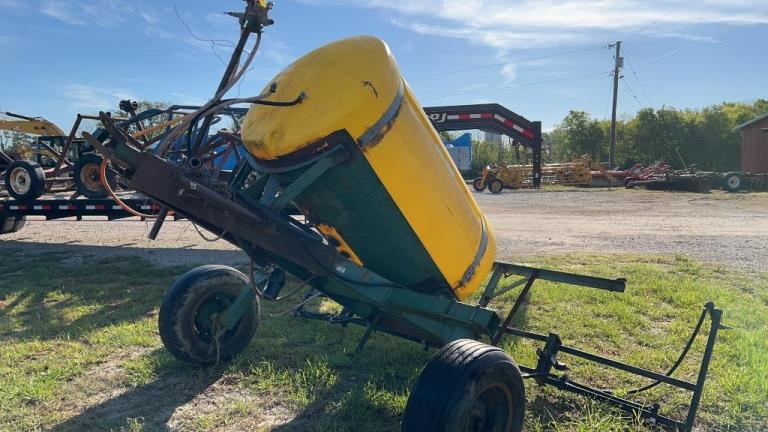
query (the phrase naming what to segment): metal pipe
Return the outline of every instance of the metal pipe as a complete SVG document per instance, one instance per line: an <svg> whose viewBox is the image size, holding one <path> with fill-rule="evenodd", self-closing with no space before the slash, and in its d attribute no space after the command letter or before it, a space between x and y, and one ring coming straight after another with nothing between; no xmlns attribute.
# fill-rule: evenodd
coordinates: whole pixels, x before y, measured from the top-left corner
<svg viewBox="0 0 768 432"><path fill-rule="evenodd" d="M711 326L697 380L691 403L683 431L687 432L692 431L695 419L703 391L718 331L721 325L722 313L721 309L715 309L711 302L707 304L711 315Z"/></svg>
<svg viewBox="0 0 768 432"><path fill-rule="evenodd" d="M505 320L493 338L492 345L496 346L497 345L511 323L514 317L521 305L524 297L530 290L538 275L538 271L534 271L529 277L526 284L517 298L513 306Z"/></svg>

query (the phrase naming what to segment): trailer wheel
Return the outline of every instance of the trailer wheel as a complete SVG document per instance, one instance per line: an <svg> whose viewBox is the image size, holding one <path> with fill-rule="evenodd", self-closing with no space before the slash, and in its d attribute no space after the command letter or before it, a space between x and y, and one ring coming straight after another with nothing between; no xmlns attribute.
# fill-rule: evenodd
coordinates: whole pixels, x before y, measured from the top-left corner
<svg viewBox="0 0 768 432"><path fill-rule="evenodd" d="M743 184L743 178L741 174L737 172L730 172L723 175L723 189L729 192L736 192L740 190Z"/></svg>
<svg viewBox="0 0 768 432"><path fill-rule="evenodd" d="M11 216L3 219L0 223L0 234L6 234L13 233L18 231L24 227L26 222L26 216Z"/></svg>
<svg viewBox="0 0 768 432"><path fill-rule="evenodd" d="M476 191L481 192L485 189L487 185L484 181L483 177L478 177L474 179L473 183L473 187Z"/></svg>
<svg viewBox="0 0 768 432"><path fill-rule="evenodd" d="M21 216L16 218L11 232L16 232L20 230L25 227L26 223L26 216Z"/></svg>
<svg viewBox="0 0 768 432"><path fill-rule="evenodd" d="M75 162L73 170L74 174L74 179L77 193L88 198L96 199L107 198L107 193L101 182L100 175L100 169L103 159L99 154L89 153L80 156ZM113 190L117 187L116 172L108 167L107 172L107 180L110 186Z"/></svg>
<svg viewBox="0 0 768 432"><path fill-rule="evenodd" d="M631 186L629 185L637 179L630 177L628 177L623 180L623 181L625 188L631 188L635 186Z"/></svg>
<svg viewBox="0 0 768 432"><path fill-rule="evenodd" d="M159 313L159 332L164 346L179 360L190 363L205 365L228 360L245 348L253 337L258 326L260 306L258 297L254 298L252 305L232 328L219 337L217 344L214 326L212 321L213 315L221 312L234 302L249 281L248 277L233 268L220 265L205 265L191 270L178 277L162 302Z"/></svg>
<svg viewBox="0 0 768 432"><path fill-rule="evenodd" d="M7 190L12 197L18 200L35 200L43 194L45 187L45 175L43 170L38 163L27 160L18 160L9 165L5 173L4 179Z"/></svg>
<svg viewBox="0 0 768 432"><path fill-rule="evenodd" d="M500 193L503 189L503 183L498 179L492 179L488 185L488 187L489 191L496 194Z"/></svg>
<svg viewBox="0 0 768 432"><path fill-rule="evenodd" d="M402 432L440 431L457 432L461 431L518 432L523 428L525 402L525 392L521 373L512 358L501 349L473 340L461 339L444 346L429 362L421 373L414 386L406 406L402 427Z"/></svg>

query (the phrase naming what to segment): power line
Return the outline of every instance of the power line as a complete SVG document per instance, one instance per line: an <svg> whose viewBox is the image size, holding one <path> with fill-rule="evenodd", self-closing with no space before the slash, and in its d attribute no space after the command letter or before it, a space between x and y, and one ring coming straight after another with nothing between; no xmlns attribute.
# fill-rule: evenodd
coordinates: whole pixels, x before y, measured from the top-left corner
<svg viewBox="0 0 768 432"><path fill-rule="evenodd" d="M660 55L640 62L639 64L645 64L660 60L662 59L681 52L691 48L695 46L704 41L704 39L700 40L697 40L692 43L677 49L668 52ZM739 27L735 27L728 30L723 31L708 37L708 39L712 39L734 31L740 28Z"/></svg>
<svg viewBox="0 0 768 432"><path fill-rule="evenodd" d="M643 108L643 106L641 102L637 96L636 95L629 83L621 77L621 81L629 91L638 105L639 108Z"/></svg>
<svg viewBox="0 0 768 432"><path fill-rule="evenodd" d="M210 42L211 46L210 47L212 53L222 64L226 66L226 64L222 57L215 51L215 46L220 46L230 48L234 48L235 44L231 41L222 39L210 39L202 38L196 35L186 21L184 20L179 12L175 1L171 0L173 7L175 15L177 18L183 25L191 36L195 39L202 42Z"/></svg>
<svg viewBox="0 0 768 432"><path fill-rule="evenodd" d="M424 98L423 100L427 100L438 99L469 94L481 93L512 88L529 86L554 82L600 75L606 75L610 72L600 71L602 72L596 72L581 74L566 76L551 79L501 86L478 90L474 90L455 93L447 95L433 96Z"/></svg>
<svg viewBox="0 0 768 432"><path fill-rule="evenodd" d="M479 70L495 67L538 60L584 52L602 49L602 47L591 47L581 49L562 52L541 56L515 59L509 61L483 65L473 67L433 73L409 78L410 81L454 74Z"/></svg>
<svg viewBox="0 0 768 432"><path fill-rule="evenodd" d="M613 89L613 85L611 84L608 88L608 93L606 101L604 115L602 119L607 120L608 113L610 109L611 105L612 93Z"/></svg>
<svg viewBox="0 0 768 432"><path fill-rule="evenodd" d="M638 34L643 32L647 30L658 23L660 21L658 20L654 20L654 21L631 33L625 38L624 37L625 41Z"/></svg>
<svg viewBox="0 0 768 432"><path fill-rule="evenodd" d="M630 59L628 58L626 52L626 48L624 51L624 57L627 61L631 71L633 75L637 81L645 97L648 101L651 107L654 105L650 98L646 89L635 70Z"/></svg>

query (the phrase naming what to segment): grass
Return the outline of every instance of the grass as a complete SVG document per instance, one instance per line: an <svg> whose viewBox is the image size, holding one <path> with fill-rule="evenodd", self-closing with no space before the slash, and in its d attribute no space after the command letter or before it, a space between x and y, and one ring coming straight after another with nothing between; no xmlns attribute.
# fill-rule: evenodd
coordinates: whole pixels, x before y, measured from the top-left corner
<svg viewBox="0 0 768 432"><path fill-rule="evenodd" d="M91 260L88 265L70 265L67 256L56 254L29 256L10 250L0 268L0 308L0 430L210 430L214 429L374 431L397 430L412 382L431 355L417 345L382 334L375 335L361 355L351 356L362 330L300 320L283 313L292 303L262 303L262 321L256 338L243 353L227 364L203 369L181 364L162 348L156 329L156 311L165 289L185 268L154 267L139 259ZM537 282L515 325L538 332L556 331L570 345L626 360L654 370L664 370L673 362L685 342L705 302L712 299L725 312L724 323L732 328L720 334L698 420L700 430L768 430L768 273L735 271L678 257L597 255L548 257L527 264L608 277L628 277L628 291L622 294ZM526 431L610 431L645 430L649 427L610 407L528 383ZM570 376L608 388L628 389L644 382L566 357L562 359L573 368ZM681 417L688 394L659 387L648 393L646 401L661 401L663 413ZM535 359L534 344L509 338L502 343L518 362L531 365ZM676 375L693 381L696 363L704 346L700 337L693 349L691 362L685 364ZM492 304L501 310L513 301L514 291ZM320 307L334 308L328 301Z"/></svg>

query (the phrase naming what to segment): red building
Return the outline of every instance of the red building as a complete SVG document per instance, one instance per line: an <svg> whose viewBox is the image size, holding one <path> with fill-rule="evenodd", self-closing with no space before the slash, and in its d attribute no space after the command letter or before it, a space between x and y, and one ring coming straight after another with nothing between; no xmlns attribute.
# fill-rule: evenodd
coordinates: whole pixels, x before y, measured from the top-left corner
<svg viewBox="0 0 768 432"><path fill-rule="evenodd" d="M737 130L741 131L742 137L741 152L742 156L741 163L741 171L747 173L768 173L768 112L736 127Z"/></svg>

